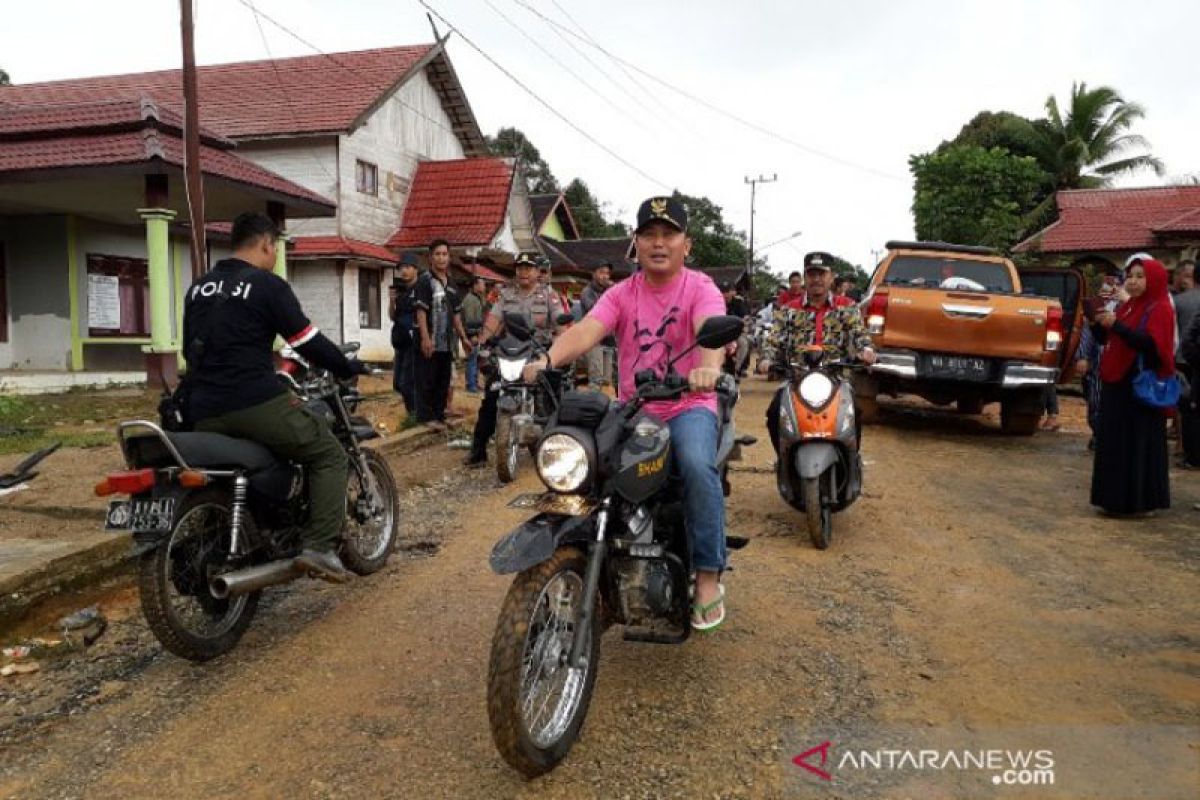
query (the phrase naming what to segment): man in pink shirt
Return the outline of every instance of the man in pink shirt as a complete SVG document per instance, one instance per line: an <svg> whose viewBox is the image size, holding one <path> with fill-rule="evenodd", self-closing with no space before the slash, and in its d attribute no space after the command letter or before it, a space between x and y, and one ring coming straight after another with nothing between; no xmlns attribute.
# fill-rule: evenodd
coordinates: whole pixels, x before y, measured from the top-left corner
<svg viewBox="0 0 1200 800"><path fill-rule="evenodd" d="M693 244L687 233L687 212L676 198L656 197L645 201L638 210L635 243L640 270L632 277L607 290L586 317L555 341L548 354L550 365L571 363L610 335L616 337L620 372L619 399L626 402L635 396L635 373L652 368L661 377L670 358L693 344L700 327L708 317L725 315L725 303L719 290L709 276L683 266ZM725 619L724 592L718 579L725 566L724 494L715 462L719 433L715 388L725 351L697 348L674 365L677 372L687 376L691 392L679 400L647 403L644 410L666 421L671 430L673 466L683 478L685 523L691 538L696 587L692 626L700 630L712 630ZM545 359L531 366L531 371L547 367Z"/></svg>

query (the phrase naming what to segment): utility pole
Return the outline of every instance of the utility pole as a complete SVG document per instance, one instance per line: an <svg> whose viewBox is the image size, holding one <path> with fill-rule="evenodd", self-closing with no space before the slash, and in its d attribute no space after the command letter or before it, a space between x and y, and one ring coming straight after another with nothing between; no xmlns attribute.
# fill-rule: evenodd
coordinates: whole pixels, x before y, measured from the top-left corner
<svg viewBox="0 0 1200 800"><path fill-rule="evenodd" d="M744 182L751 186L751 204L749 238L749 247L747 261L747 269L749 274L753 272L754 254L755 211L756 191L758 183L769 183L777 181L777 174L774 172L770 178L761 175L757 178L745 177Z"/></svg>
<svg viewBox="0 0 1200 800"><path fill-rule="evenodd" d="M191 231L191 253L193 278L200 277L206 271L205 216L200 150L198 111L198 93L196 75L194 45L193 0L180 0L183 65L182 74L184 109L185 183Z"/></svg>

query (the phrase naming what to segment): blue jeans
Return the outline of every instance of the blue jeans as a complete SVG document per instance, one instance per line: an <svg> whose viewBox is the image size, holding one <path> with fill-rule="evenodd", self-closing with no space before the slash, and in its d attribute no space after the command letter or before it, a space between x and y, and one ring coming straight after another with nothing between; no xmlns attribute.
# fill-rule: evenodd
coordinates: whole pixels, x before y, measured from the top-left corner
<svg viewBox="0 0 1200 800"><path fill-rule="evenodd" d="M476 347L468 355L466 359L466 391L471 392L478 392L478 355L479 351Z"/></svg>
<svg viewBox="0 0 1200 800"><path fill-rule="evenodd" d="M719 473L715 462L718 445L719 424L716 415L708 409L699 408L687 411L671 419L668 424L671 433L673 469L683 480L685 525L691 541L694 570L723 571L726 563L724 496Z"/></svg>

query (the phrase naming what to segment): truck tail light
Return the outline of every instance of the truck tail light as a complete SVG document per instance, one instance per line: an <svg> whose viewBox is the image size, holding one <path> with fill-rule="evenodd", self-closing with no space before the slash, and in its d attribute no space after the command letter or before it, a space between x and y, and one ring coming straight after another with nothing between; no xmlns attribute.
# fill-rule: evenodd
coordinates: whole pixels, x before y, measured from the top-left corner
<svg viewBox="0 0 1200 800"><path fill-rule="evenodd" d="M95 486L95 494L101 497L113 494L125 494L136 495L153 488L155 484L155 474L153 469L148 468L139 470L111 474Z"/></svg>
<svg viewBox="0 0 1200 800"><path fill-rule="evenodd" d="M884 293L878 293L873 294L867 306L866 318L867 330L870 335L881 335L884 331L888 306L888 295Z"/></svg>
<svg viewBox="0 0 1200 800"><path fill-rule="evenodd" d="M1058 351L1062 342L1063 330L1063 312L1061 308L1056 307L1052 307L1047 310L1046 325L1046 332L1044 349L1049 352L1054 352Z"/></svg>

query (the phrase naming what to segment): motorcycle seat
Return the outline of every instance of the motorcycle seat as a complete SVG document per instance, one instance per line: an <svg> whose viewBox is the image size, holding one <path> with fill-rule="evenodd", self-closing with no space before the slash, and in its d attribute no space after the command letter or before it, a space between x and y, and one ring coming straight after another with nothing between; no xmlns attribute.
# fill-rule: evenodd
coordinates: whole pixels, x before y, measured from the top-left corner
<svg viewBox="0 0 1200 800"><path fill-rule="evenodd" d="M280 460L264 446L250 440L231 437L221 434L205 432L180 432L167 435L189 466L217 468L221 467L240 468L253 472L268 468Z"/></svg>
<svg viewBox="0 0 1200 800"><path fill-rule="evenodd" d="M255 442L214 433L198 432L176 432L165 434L189 467L236 468L252 473L259 472L281 462L265 447ZM177 461L157 434L142 434L128 438L125 444L131 464L141 467L159 468L177 465Z"/></svg>

